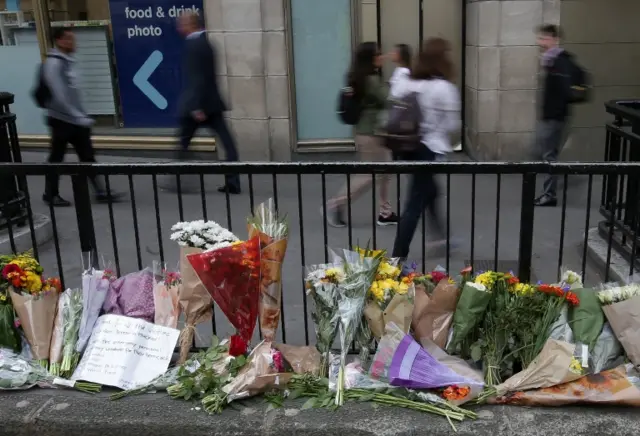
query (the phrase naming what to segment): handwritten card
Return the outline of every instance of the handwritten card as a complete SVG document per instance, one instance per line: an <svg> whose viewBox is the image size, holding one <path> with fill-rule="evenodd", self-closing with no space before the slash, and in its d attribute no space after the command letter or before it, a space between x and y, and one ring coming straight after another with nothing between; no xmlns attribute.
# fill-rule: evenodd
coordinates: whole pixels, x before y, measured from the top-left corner
<svg viewBox="0 0 640 436"><path fill-rule="evenodd" d="M146 384L167 371L180 332L175 329L152 324L143 320L116 315L103 315L97 321L85 352L76 370L73 375L72 380L80 380L118 387L122 389L132 389Z"/></svg>

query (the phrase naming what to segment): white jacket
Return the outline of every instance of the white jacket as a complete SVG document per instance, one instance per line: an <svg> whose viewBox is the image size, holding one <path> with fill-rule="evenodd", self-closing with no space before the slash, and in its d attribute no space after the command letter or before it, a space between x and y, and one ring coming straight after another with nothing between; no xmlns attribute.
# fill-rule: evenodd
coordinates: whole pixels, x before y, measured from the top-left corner
<svg viewBox="0 0 640 436"><path fill-rule="evenodd" d="M421 126L422 142L432 151L437 154L445 154L453 151L451 140L451 134L457 132L461 127L461 108L460 95L456 86L450 82L443 79L421 80L413 80L407 76L398 78L397 82L392 85L392 98L401 98L413 92L419 93L418 98L423 116Z"/></svg>

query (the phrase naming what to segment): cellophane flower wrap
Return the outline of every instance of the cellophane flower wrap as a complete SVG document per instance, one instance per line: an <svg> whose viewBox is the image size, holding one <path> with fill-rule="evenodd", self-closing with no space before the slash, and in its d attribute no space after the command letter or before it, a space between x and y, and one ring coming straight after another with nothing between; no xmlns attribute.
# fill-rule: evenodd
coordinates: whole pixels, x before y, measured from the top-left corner
<svg viewBox="0 0 640 436"><path fill-rule="evenodd" d="M464 284L456 308L453 319L450 338L447 345L447 351L451 354L467 339L478 326L482 320L488 305L492 297L491 293L492 289L483 284L469 281Z"/></svg>
<svg viewBox="0 0 640 436"><path fill-rule="evenodd" d="M336 405L344 405L344 379L347 354L356 334L357 329L362 321L366 298L383 256L379 255L373 257L364 257L358 252L344 250L341 254L345 276L344 280L338 284L338 306L337 317L339 321L339 327L341 351L341 365L336 392Z"/></svg>
<svg viewBox="0 0 640 436"><path fill-rule="evenodd" d="M66 292L61 292L59 296L50 347L49 356L49 372L53 375L58 377L61 373L61 365L63 357L64 335L64 322L63 315L65 308L69 303L69 294Z"/></svg>
<svg viewBox="0 0 640 436"><path fill-rule="evenodd" d="M17 327L18 323L9 293L10 282L4 278L3 271L6 265L17 259L21 255L0 255L0 348L4 348L12 350L16 352L20 352L22 343L20 333ZM27 254L21 256L31 256L28 252Z"/></svg>
<svg viewBox="0 0 640 436"><path fill-rule="evenodd" d="M231 246L197 254L192 254L187 257L197 275L213 299L236 329L237 333L231 337L231 344L235 342L240 345L235 347L235 355L244 354L252 338L258 315L260 264L260 239L255 237L245 242L238 243Z"/></svg>
<svg viewBox="0 0 640 436"><path fill-rule="evenodd" d="M10 283L9 294L23 330L30 346L33 358L38 361L42 366L47 367L54 322L59 295L61 288L60 280L56 278L42 279L42 268L33 257L26 255L17 258L5 266L2 272L3 278Z"/></svg>
<svg viewBox="0 0 640 436"><path fill-rule="evenodd" d="M316 347L321 354L320 377L327 377L330 360L330 352L338 331L338 319L337 315L338 305L338 284L345 279L343 266L334 264L320 264L306 267L305 283L307 296L313 298L314 306L311 315L315 327L316 337Z"/></svg>
<svg viewBox="0 0 640 436"><path fill-rule="evenodd" d="M185 325L179 338L180 354L179 363L185 363L195 335L195 326L211 319L213 315L212 297L202 283L187 258L190 254L198 254L208 250L227 247L238 241L237 237L214 221L205 221L199 220L190 222L179 222L172 227L171 239L180 245L180 269L181 285L179 291L179 304L182 312L185 316Z"/></svg>
<svg viewBox="0 0 640 436"><path fill-rule="evenodd" d="M268 201L259 205L248 219L248 233L250 238L258 237L260 241L260 284L259 307L259 320L263 338L267 341L274 341L280 318L282 299L282 266L288 244L289 229L286 217L280 217L277 212L273 200L269 199Z"/></svg>
<svg viewBox="0 0 640 436"><path fill-rule="evenodd" d="M82 353L86 347L95 325L104 305L111 283L116 280L115 272L110 269L99 270L91 268L84 271L82 275L82 317L78 334L78 340L76 346L76 351Z"/></svg>
<svg viewBox="0 0 640 436"><path fill-rule="evenodd" d="M155 312L153 294L154 277L152 268L146 268L143 270L131 273L117 279L111 283L107 295L103 308L105 314L113 314L142 319L152 323L154 319Z"/></svg>
<svg viewBox="0 0 640 436"><path fill-rule="evenodd" d="M65 293L68 299L68 303L63 308L63 356L62 363L60 367L60 373L69 378L73 373L79 361L80 354L76 349L82 317L83 305L83 294L81 289L68 289Z"/></svg>
<svg viewBox="0 0 640 436"><path fill-rule="evenodd" d="M162 267L159 262L154 262L154 286L153 291L155 313L154 318L154 324L172 328L177 328L178 320L180 313L179 297L180 275L178 272L167 271L166 268Z"/></svg>
<svg viewBox="0 0 640 436"><path fill-rule="evenodd" d="M622 286L613 286L598 293L598 297L602 305L602 308L616 336L622 345L628 357L636 366L640 365L640 336L638 333L640 330L640 284L634 283Z"/></svg>

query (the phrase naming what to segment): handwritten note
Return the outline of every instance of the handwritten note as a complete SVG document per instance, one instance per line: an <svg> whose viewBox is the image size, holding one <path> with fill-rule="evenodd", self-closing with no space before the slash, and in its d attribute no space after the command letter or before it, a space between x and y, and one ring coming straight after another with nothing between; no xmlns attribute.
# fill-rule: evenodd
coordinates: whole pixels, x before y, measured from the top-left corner
<svg viewBox="0 0 640 436"><path fill-rule="evenodd" d="M97 321L85 352L76 370L73 375L72 380L82 380L125 389L132 389L146 384L166 371L170 362L179 334L179 330L152 324L143 320L116 315L103 315Z"/></svg>

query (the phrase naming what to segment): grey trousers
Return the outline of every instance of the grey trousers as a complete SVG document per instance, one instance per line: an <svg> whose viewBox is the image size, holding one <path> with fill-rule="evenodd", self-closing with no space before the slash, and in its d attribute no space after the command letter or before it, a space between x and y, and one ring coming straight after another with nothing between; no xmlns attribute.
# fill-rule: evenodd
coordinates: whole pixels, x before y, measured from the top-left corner
<svg viewBox="0 0 640 436"><path fill-rule="evenodd" d="M567 121L545 120L539 120L536 125L535 140L535 147L541 160L548 162L557 162L560 153L566 141L567 125ZM548 175L543 185L543 195L556 199L557 184L557 180L556 176Z"/></svg>

